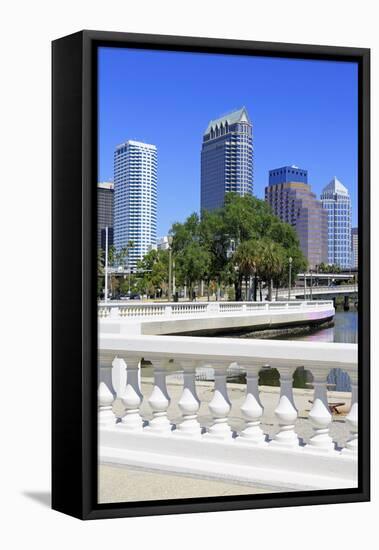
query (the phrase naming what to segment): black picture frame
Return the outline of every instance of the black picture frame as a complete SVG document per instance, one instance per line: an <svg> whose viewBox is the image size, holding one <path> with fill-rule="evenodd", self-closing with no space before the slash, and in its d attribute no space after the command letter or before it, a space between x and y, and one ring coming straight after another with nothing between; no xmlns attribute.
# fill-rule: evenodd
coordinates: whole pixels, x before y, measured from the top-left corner
<svg viewBox="0 0 379 550"><path fill-rule="evenodd" d="M52 508L81 519L90 519L290 506L366 501L370 499L370 199L370 50L360 48L274 43L234 40L91 31L87 30L54 41L52 45L52 69L53 121L52 125L53 187L52 208L53 214L52 311ZM97 504L97 383L96 244L97 102L97 74L96 51L99 46L105 46L214 53L344 61L357 61L359 69L359 199L358 203L359 229L359 371L359 487L355 489L327 490L321 491L153 501L115 504Z"/></svg>

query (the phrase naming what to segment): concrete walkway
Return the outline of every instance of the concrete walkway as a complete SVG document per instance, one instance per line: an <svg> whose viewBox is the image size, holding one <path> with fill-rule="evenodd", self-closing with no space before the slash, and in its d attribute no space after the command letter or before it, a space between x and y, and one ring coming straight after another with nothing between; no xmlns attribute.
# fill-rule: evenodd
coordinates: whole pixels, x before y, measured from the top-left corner
<svg viewBox="0 0 379 550"><path fill-rule="evenodd" d="M249 486L183 476L160 473L110 465L99 465L99 503L107 503L154 500L205 497L210 497L267 493L266 489Z"/></svg>

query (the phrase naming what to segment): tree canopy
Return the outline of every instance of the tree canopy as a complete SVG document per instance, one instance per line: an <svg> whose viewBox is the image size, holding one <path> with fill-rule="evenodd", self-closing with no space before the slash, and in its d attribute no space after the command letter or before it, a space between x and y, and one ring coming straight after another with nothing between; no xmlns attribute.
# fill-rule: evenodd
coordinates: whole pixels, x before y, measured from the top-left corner
<svg viewBox="0 0 379 550"><path fill-rule="evenodd" d="M273 214L270 207L266 202L249 195L242 197L234 193L227 193L223 207L212 211L203 211L201 217L194 212L182 223L175 222L170 231L173 238L173 252L175 257L177 278L191 287L196 281L205 280L208 284L213 280L220 284L235 284L238 299L242 279L254 276L268 283L272 281L277 285L283 284L288 280L289 258L292 257L292 272L294 276L300 271L306 268L306 261L300 248L299 241L294 228L283 222Z"/></svg>

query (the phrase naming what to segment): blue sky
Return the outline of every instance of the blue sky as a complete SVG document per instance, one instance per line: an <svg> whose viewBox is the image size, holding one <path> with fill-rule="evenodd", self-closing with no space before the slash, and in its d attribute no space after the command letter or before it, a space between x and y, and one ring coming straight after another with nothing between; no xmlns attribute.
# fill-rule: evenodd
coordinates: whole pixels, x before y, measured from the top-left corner
<svg viewBox="0 0 379 550"><path fill-rule="evenodd" d="M166 234L174 221L182 221L191 213L200 209L200 156L202 135L210 119L246 105L253 125L254 153L254 194L261 199L268 181L268 170L286 165L294 164L308 170L308 180L317 196L333 176L337 176L351 193L353 208L353 225L357 224L358 71L356 63L217 55L194 53L136 50L120 48L99 48L99 158L98 181L113 180L113 153L115 146L129 139L133 139L155 144L158 150L158 236Z"/></svg>

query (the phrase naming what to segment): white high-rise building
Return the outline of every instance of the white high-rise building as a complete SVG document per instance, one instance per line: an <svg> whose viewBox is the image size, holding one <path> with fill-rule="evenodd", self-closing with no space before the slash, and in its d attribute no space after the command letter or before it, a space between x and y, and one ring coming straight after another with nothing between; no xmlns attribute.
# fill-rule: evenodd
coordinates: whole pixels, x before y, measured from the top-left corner
<svg viewBox="0 0 379 550"><path fill-rule="evenodd" d="M335 176L321 193L321 199L323 207L328 211L328 263L336 265L343 269L349 269L351 266L351 231L352 215L351 200L347 189Z"/></svg>
<svg viewBox="0 0 379 550"><path fill-rule="evenodd" d="M352 268L357 269L358 267L358 227L354 227L351 231L351 235L352 261Z"/></svg>
<svg viewBox="0 0 379 550"><path fill-rule="evenodd" d="M129 247L128 254L124 263L129 269L135 269L138 261L156 244L157 206L157 149L155 145L130 140L117 146L114 155L114 244L117 251L125 247Z"/></svg>

